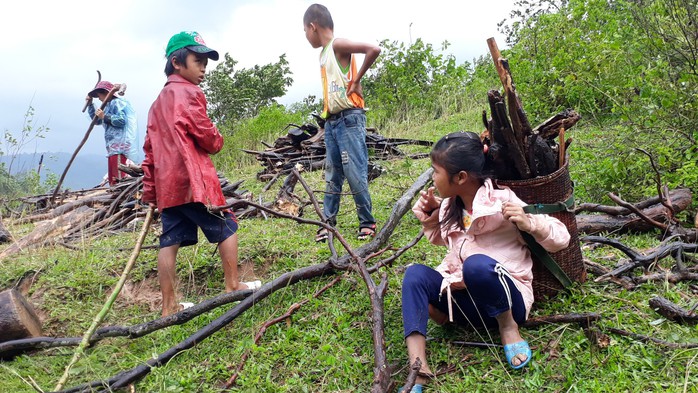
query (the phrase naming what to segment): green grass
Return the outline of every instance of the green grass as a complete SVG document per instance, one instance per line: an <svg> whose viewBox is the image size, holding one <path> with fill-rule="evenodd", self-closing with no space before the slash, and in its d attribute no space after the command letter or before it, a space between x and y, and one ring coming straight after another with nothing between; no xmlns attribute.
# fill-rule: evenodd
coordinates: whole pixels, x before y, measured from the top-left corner
<svg viewBox="0 0 698 393"><path fill-rule="evenodd" d="M173 358L167 365L157 368L134 386L138 392L217 392L237 367L239 358L247 351L252 352L233 390L239 392L369 392L373 371L370 307L365 284L356 273L338 272L343 279L317 299L311 297L334 277L305 281L274 293L207 340ZM500 342L496 332L470 332L451 327L444 328L429 324L429 336L446 340L428 343L428 361L434 370L455 365L455 371L435 379L426 392L507 391L582 392L695 391L698 384L698 350L669 349L611 334L611 345L604 349L594 348L578 326L566 323L521 331L534 348L534 359L522 373L509 370L500 351L457 346L451 340ZM28 296L41 315L46 334L53 336L81 336L117 281L139 233L135 231L79 244L80 252L54 246L23 252L0 263L0 288L11 286L27 271L39 272ZM611 283L596 283L590 280L534 310L533 316L578 312L598 312L603 316L598 325L602 330L615 327L673 342L698 343L698 329L663 320L647 303L651 297L661 295L690 308L696 301L695 287L688 284L651 283L629 292ZM288 271L324 261L331 255L325 245L313 242L315 228L287 220L255 218L240 222L240 262L250 276L269 281ZM171 327L138 339L108 338L89 350L75 368L68 386L108 377L157 356L230 309L230 305L201 316L181 326ZM446 251L422 241L384 271L390 279L385 301L386 348L390 364L397 366L396 381L401 384L405 376L406 353L402 337L400 286L404 266L410 263L438 264ZM132 288L142 288L141 296L119 296L104 325L135 324L159 317L155 250L143 250L131 276ZM34 390L21 379L32 379L45 390L53 389L73 351L65 348L40 351L2 363L1 392L28 392ZM212 245L202 241L196 246L182 249L177 263L183 298L197 302L223 292L222 268ZM428 160L400 160L384 163L388 171L370 185L378 223L385 222L397 198L429 165ZM432 140L445 133L461 129L479 129L475 112L412 126L392 126L381 134ZM243 186L257 198L264 185L256 181L257 164L244 165L221 159L217 166L232 180L244 180ZM337 227L355 247L362 244L353 238L357 225L352 200L344 196ZM419 232L419 222L408 213L390 240L394 246L405 245ZM257 346L252 341L263 323L286 312L290 306L305 299L311 299L287 321L269 328ZM612 268L624 255L608 247L584 248L584 256ZM623 236L624 243L641 250L657 245L654 235ZM304 174L314 191L323 188L322 172ZM585 180L572 162L573 179L579 184ZM267 201L273 200L279 185L260 196ZM317 217L309 205L304 211L307 217ZM151 232L145 244L156 244L156 237ZM573 130L583 140L585 128ZM305 196L299 184L297 194Z"/></svg>

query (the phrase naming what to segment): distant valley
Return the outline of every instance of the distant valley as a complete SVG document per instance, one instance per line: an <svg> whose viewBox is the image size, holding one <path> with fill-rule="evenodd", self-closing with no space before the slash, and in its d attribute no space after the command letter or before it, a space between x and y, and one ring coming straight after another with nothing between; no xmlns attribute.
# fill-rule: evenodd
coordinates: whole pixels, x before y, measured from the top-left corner
<svg viewBox="0 0 698 393"><path fill-rule="evenodd" d="M59 177L63 172L72 154L73 153L55 152L46 152L44 153L23 153L14 157L14 161L11 156L0 156L0 162L5 164L6 169L12 164L11 171L13 175L29 171L36 171L38 167L42 154L44 156L40 173L42 184L45 180L47 175L52 173ZM63 183L62 188L76 189L91 188L97 185L101 182L107 171L107 159L105 155L87 154L78 154L70 168Z"/></svg>

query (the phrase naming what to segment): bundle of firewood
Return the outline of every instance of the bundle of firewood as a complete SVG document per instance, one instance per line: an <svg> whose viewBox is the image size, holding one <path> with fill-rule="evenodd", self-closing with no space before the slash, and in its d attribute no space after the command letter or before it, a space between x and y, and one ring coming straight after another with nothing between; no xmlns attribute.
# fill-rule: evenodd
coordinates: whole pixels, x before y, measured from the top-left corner
<svg viewBox="0 0 698 393"><path fill-rule="evenodd" d="M34 227L31 232L20 238L0 253L0 260L23 249L51 244L60 244L68 247L82 240L133 229L132 223L146 216L146 207L141 205L140 200L142 193L142 170L136 166L120 166L121 169L130 173L132 177L124 179L112 187L101 187L60 193L51 204L51 195L30 196L21 199L23 206L19 215L6 217L6 222L9 227L33 223ZM225 197L234 200L246 200L248 191L238 190L242 181L231 182L219 174L219 179ZM232 207L238 219L257 214L256 210L243 203L239 207Z"/></svg>
<svg viewBox="0 0 698 393"><path fill-rule="evenodd" d="M503 180L522 180L550 174L556 171L565 164L567 148L571 142L571 138L565 139L565 132L580 120L580 115L570 108L550 118L535 128L531 127L515 88L507 59L502 58L494 39L490 38L488 43L493 60L504 89L504 96L497 90L490 90L487 95L491 113L491 119L487 119L486 111L483 111L483 120L486 130L482 136L485 143L489 146L488 155L493 163L496 178Z"/></svg>
<svg viewBox="0 0 698 393"><path fill-rule="evenodd" d="M281 174L288 174L299 165L306 171L318 170L323 168L325 160L324 128L311 124L298 125L290 124L287 128L287 134L276 139L273 144L263 143L266 147L264 151L242 150L247 153L255 155L257 160L261 163L264 169L257 174L257 178L262 181L267 181ZM366 142L371 160L388 160L396 158L411 158L416 159L429 157L427 152L414 153L406 153L401 150L400 146L408 145L425 146L429 147L434 143L429 141L398 138L387 138L378 134L374 128L367 128ZM375 162L369 162L369 180L379 176L382 170Z"/></svg>

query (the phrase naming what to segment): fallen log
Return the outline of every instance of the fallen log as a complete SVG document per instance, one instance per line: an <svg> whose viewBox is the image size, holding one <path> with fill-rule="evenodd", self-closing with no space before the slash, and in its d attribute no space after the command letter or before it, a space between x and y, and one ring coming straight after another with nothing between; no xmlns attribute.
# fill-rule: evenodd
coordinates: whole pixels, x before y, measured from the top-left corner
<svg viewBox="0 0 698 393"><path fill-rule="evenodd" d="M81 223L87 218L92 216L93 210L85 206L83 206L70 213L47 221L40 222L32 232L18 240L0 253L0 262L9 256L28 248L41 246L47 244L55 238L61 235L75 225Z"/></svg>
<svg viewBox="0 0 698 393"><path fill-rule="evenodd" d="M0 220L0 244L11 242L13 238L12 237L11 233L7 230L3 223L1 217Z"/></svg>
<svg viewBox="0 0 698 393"><path fill-rule="evenodd" d="M609 214L577 214L576 218L578 230L583 233L591 235L607 232L619 233L634 232L646 232L654 229L656 227L634 214L630 214L630 210L626 208L598 205L585 204L583 208L587 211L597 211ZM662 205L658 197L647 201L657 202L648 206L648 202L640 202L636 206L646 206L641 209L642 213L653 220L669 224L669 217L672 217L671 212L666 206ZM690 207L692 200L692 194L690 189L684 188L680 188L670 192L669 196L675 213L683 211Z"/></svg>
<svg viewBox="0 0 698 393"><path fill-rule="evenodd" d="M41 324L39 319L30 303L27 302L20 292L15 289L9 289L4 291L0 292L0 342L40 336L42 332Z"/></svg>

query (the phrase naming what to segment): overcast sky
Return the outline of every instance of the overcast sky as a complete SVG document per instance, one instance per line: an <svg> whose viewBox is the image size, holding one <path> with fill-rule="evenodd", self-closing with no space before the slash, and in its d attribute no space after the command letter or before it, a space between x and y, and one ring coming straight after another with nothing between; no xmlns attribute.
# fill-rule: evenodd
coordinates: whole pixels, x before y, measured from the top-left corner
<svg viewBox="0 0 698 393"><path fill-rule="evenodd" d="M74 152L89 125L89 117L81 112L86 94L93 87L97 77L96 70L101 70L103 80L127 83L126 97L134 107L139 121L139 144L143 142L148 109L164 84L164 50L169 37L182 30L198 31L209 46L221 54L228 53L244 68L276 62L282 53L287 55L294 82L280 102L286 104L297 102L309 95L321 96L317 61L318 51L311 48L303 34L302 17L307 7L315 1L283 0L184 1L180 0L124 0L108 2L83 1L26 0L3 5L0 47L3 59L0 63L0 131L15 133L21 129L26 111L31 104L35 111L34 126L44 125L50 128L46 138L26 146L23 152ZM439 49L445 39L452 44L446 52L455 55L459 64L488 53L486 39L494 36L501 48L505 48L504 39L497 31L497 23L508 17L514 0L502 0L475 2L459 0L427 1L326 0L322 2L332 13L335 24L335 36L377 44L384 39L408 43L419 38ZM105 154L102 126L96 128L80 154ZM219 62L209 62L210 70Z"/></svg>

